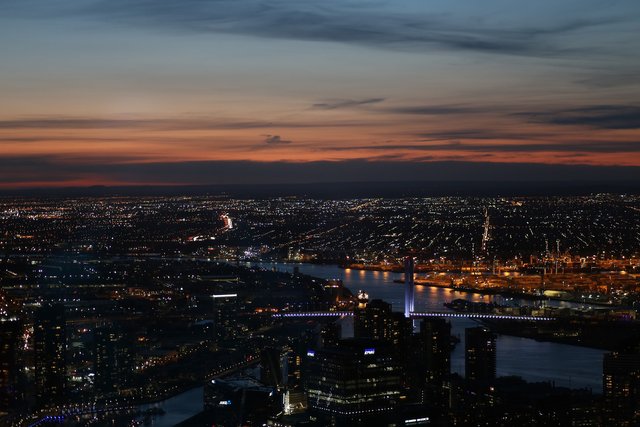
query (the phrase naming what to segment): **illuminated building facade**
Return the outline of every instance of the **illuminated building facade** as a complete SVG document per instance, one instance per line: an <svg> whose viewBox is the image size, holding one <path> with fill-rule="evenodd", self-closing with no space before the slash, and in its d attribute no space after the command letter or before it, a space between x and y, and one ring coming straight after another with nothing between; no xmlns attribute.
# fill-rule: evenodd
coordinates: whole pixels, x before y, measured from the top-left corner
<svg viewBox="0 0 640 427"><path fill-rule="evenodd" d="M373 340L342 340L338 346L314 351L310 350L307 354L307 365L305 373L305 383L310 409L315 416L324 421L338 426L357 425L376 425L387 417L392 416L403 393L401 369L389 345Z"/></svg>
<svg viewBox="0 0 640 427"><path fill-rule="evenodd" d="M465 328L465 374L466 380L476 385L483 386L490 385L495 381L496 375L496 335L485 327Z"/></svg>
<svg viewBox="0 0 640 427"><path fill-rule="evenodd" d="M5 413L13 411L21 399L19 383L20 360L19 355L22 330L22 324L18 319L12 318L0 318L0 413Z"/></svg>
<svg viewBox="0 0 640 427"><path fill-rule="evenodd" d="M53 305L43 307L36 311L34 318L34 353L36 397L39 406L44 406L62 401L65 395L66 383L66 370L65 357L66 347L65 318L64 305Z"/></svg>
<svg viewBox="0 0 640 427"><path fill-rule="evenodd" d="M116 392L128 383L129 378L133 368L133 358L128 344L125 340L123 333L117 328L110 326L96 328L94 332L94 353L95 389L102 393L109 393Z"/></svg>
<svg viewBox="0 0 640 427"><path fill-rule="evenodd" d="M211 296L213 304L213 316L215 332L218 337L223 338L234 338L237 332L237 328L238 298L237 293L212 294Z"/></svg>
<svg viewBox="0 0 640 427"><path fill-rule="evenodd" d="M436 384L440 384L448 378L451 372L451 324L443 318L429 318L422 321L420 325L420 335L423 346L423 352L424 370L427 383Z"/></svg>
<svg viewBox="0 0 640 427"><path fill-rule="evenodd" d="M337 345L342 338L342 329L341 325L338 321L334 321L326 324L322 327L321 334L322 342L324 347L329 347Z"/></svg>
<svg viewBox="0 0 640 427"><path fill-rule="evenodd" d="M605 414L605 421L610 425L625 426L636 426L640 421L640 354L634 353L622 353L615 352L604 355L603 363L603 392L605 400L606 409Z"/></svg>
<svg viewBox="0 0 640 427"><path fill-rule="evenodd" d="M375 299L365 304L361 304L355 309L354 324L354 336L357 338L366 338L376 340L384 340L391 341L393 336L392 321L393 314L391 305L379 299Z"/></svg>

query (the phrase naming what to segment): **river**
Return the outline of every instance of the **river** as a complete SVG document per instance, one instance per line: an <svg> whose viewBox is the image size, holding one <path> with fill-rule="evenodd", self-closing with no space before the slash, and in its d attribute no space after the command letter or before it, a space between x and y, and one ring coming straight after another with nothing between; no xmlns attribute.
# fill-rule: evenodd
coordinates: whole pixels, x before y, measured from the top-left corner
<svg viewBox="0 0 640 427"><path fill-rule="evenodd" d="M552 381L559 386L592 389L594 393L602 393L602 362L605 351L557 343L541 342L530 339L503 335L499 335L497 341L497 372L499 376L518 375L529 381ZM391 303L395 311L403 311L404 295L403 285L393 281L404 277L399 273L345 269L332 265L277 263L253 263L247 264L285 272L292 272L296 266L301 273L325 279L340 279L346 287L355 294L360 289L368 293L370 299L379 298ZM417 285L415 289L415 310L444 310L443 303L457 298L488 302L494 301L495 296L475 294ZM452 333L460 337L461 341L452 354L452 370L464 376L464 328L478 325L474 320L464 319L452 319ZM519 304L529 304L533 302L516 299L512 302ZM552 305L575 305L571 303L551 301Z"/></svg>
<svg viewBox="0 0 640 427"><path fill-rule="evenodd" d="M201 412L204 408L203 393L203 387L201 386L172 397L160 402L141 405L137 408L142 411L153 408L159 408L165 411L165 415L158 415L149 417L145 426L160 427L171 427Z"/></svg>

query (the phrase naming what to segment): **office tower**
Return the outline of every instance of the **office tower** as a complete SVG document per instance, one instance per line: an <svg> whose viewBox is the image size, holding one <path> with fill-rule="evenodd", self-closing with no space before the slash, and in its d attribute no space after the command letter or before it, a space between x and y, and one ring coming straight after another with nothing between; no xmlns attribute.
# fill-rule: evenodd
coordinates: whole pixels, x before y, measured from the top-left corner
<svg viewBox="0 0 640 427"><path fill-rule="evenodd" d="M414 261L413 257L405 257L405 302L404 313L405 317L409 318L411 313L414 311Z"/></svg>
<svg viewBox="0 0 640 427"><path fill-rule="evenodd" d="M605 400L605 419L606 425L627 426L639 425L640 421L640 354L634 353L625 353L613 352L605 355L603 362L603 392Z"/></svg>
<svg viewBox="0 0 640 427"><path fill-rule="evenodd" d="M38 406L44 406L62 401L65 393L66 371L65 357L66 347L65 319L64 306L60 305L42 306L34 314L34 352L36 397Z"/></svg>
<svg viewBox="0 0 640 427"><path fill-rule="evenodd" d="M486 386L492 384L496 377L496 335L486 328L483 327L465 328L465 375L468 382L481 386Z"/></svg>
<svg viewBox="0 0 640 427"><path fill-rule="evenodd" d="M289 351L286 355L287 360L286 379L286 385L290 388L299 386L302 376L302 364L303 354L295 350Z"/></svg>
<svg viewBox="0 0 640 427"><path fill-rule="evenodd" d="M440 385L449 377L451 370L451 324L443 318L429 318L422 321L420 325L420 336L423 347L423 367L427 383Z"/></svg>
<svg viewBox="0 0 640 427"><path fill-rule="evenodd" d="M379 299L375 299L361 307L356 308L354 319L354 337L359 338L365 338L377 340L392 340L393 334L393 323L392 319L393 315L391 305Z"/></svg>
<svg viewBox="0 0 640 427"><path fill-rule="evenodd" d="M337 344L342 337L342 329L341 325L338 321L334 321L323 325L321 332L322 346L329 347L337 345Z"/></svg>
<svg viewBox="0 0 640 427"><path fill-rule="evenodd" d="M0 318L0 413L7 413L13 411L22 399L19 385L20 361L19 353L22 334L22 324L17 318Z"/></svg>
<svg viewBox="0 0 640 427"><path fill-rule="evenodd" d="M229 293L227 294L217 294L211 295L213 303L213 316L215 332L218 338L229 339L236 337L237 332L238 300L237 293Z"/></svg>
<svg viewBox="0 0 640 427"><path fill-rule="evenodd" d="M328 423L339 426L364 425L385 425L381 422L393 414L403 394L402 375L400 367L389 344L374 340L360 339L342 340L337 347L308 351L305 372L305 385L310 409L314 415Z"/></svg>
<svg viewBox="0 0 640 427"><path fill-rule="evenodd" d="M127 342L123 333L117 328L113 326L105 326L94 329L94 361L95 387L96 391L103 393L111 393L116 392L126 385L133 369L133 361L130 347Z"/></svg>
<svg viewBox="0 0 640 427"><path fill-rule="evenodd" d="M354 319L354 337L384 342L390 344L396 361L401 366L404 373L403 383L408 386L421 386L424 381L419 375L413 374L419 367L421 346L416 345L413 333L413 319L406 318L402 312L392 312L391 305L381 300L376 299L367 304L364 308L356 308Z"/></svg>

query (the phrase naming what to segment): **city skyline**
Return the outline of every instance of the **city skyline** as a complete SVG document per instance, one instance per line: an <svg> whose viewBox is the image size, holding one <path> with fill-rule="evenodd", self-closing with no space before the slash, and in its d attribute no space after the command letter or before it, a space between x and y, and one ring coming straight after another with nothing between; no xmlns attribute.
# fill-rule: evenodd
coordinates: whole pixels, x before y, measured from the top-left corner
<svg viewBox="0 0 640 427"><path fill-rule="evenodd" d="M511 2L398 2L336 0L322 3L282 1L215 2L187 1L82 2L71 0L55 4L37 0L3 3L0 19L0 51L3 57L0 85L5 101L0 107L0 188L105 185L240 184L400 180L594 180L633 180L640 177L639 134L640 122L637 24L640 6L630 1Z"/></svg>

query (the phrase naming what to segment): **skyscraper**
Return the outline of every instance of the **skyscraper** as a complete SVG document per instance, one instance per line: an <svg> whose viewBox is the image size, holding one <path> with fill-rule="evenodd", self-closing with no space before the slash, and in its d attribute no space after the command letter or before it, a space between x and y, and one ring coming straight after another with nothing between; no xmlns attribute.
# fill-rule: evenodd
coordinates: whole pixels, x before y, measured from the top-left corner
<svg viewBox="0 0 640 427"><path fill-rule="evenodd" d="M451 324L443 318L429 318L423 320L420 325L420 335L423 348L423 365L427 383L436 384L440 385L450 375L451 369Z"/></svg>
<svg viewBox="0 0 640 427"><path fill-rule="evenodd" d="M417 339L413 334L413 320L404 316L402 312L393 312L391 305L381 300L376 299L365 305L361 305L355 310L354 323L354 334L355 338L377 341L391 345L391 351L396 361L402 368L404 384L412 387L416 386L421 387L424 382L424 378L414 374L415 369L420 369L420 345L416 344Z"/></svg>
<svg viewBox="0 0 640 427"><path fill-rule="evenodd" d="M65 392L66 372L65 356L66 348L65 318L64 305L51 305L42 307L35 312L34 319L34 346L35 380L37 405L44 406L62 401Z"/></svg>
<svg viewBox="0 0 640 427"><path fill-rule="evenodd" d="M95 329L94 334L94 357L95 389L102 393L109 393L116 392L126 384L133 367L131 355L131 350L127 344L124 334L117 328L113 326L104 326Z"/></svg>
<svg viewBox="0 0 640 427"><path fill-rule="evenodd" d="M305 371L305 384L310 408L314 414L329 423L340 426L363 425L383 425L379 423L393 413L397 406L403 391L401 370L389 345L380 341L351 339L341 341L338 346L307 352L307 367Z"/></svg>
<svg viewBox="0 0 640 427"><path fill-rule="evenodd" d="M342 337L342 327L340 322L335 321L323 325L321 332L322 344L324 346L335 346L339 341Z"/></svg>
<svg viewBox="0 0 640 427"><path fill-rule="evenodd" d="M238 308L238 297L236 293L227 293L223 294L217 294L211 295L213 306L213 316L215 331L216 335L221 338L228 339L232 338L236 335Z"/></svg>
<svg viewBox="0 0 640 427"><path fill-rule="evenodd" d="M488 329L483 327L465 328L465 376L468 381L478 386L486 386L492 384L496 377L496 335Z"/></svg>
<svg viewBox="0 0 640 427"><path fill-rule="evenodd" d="M391 341L393 334L392 328L393 324L392 320L393 314L391 305L379 299L375 299L362 306L356 308L354 319L354 336L357 338L365 338L377 340L386 340Z"/></svg>
<svg viewBox="0 0 640 427"><path fill-rule="evenodd" d="M0 318L0 413L12 411L21 399L19 387L19 380L20 360L19 356L20 342L22 334L22 324L17 318Z"/></svg>
<svg viewBox="0 0 640 427"><path fill-rule="evenodd" d="M627 353L614 352L605 354L603 362L603 392L605 400L605 421L608 425L625 426L636 426L640 420L640 354L634 353Z"/></svg>

